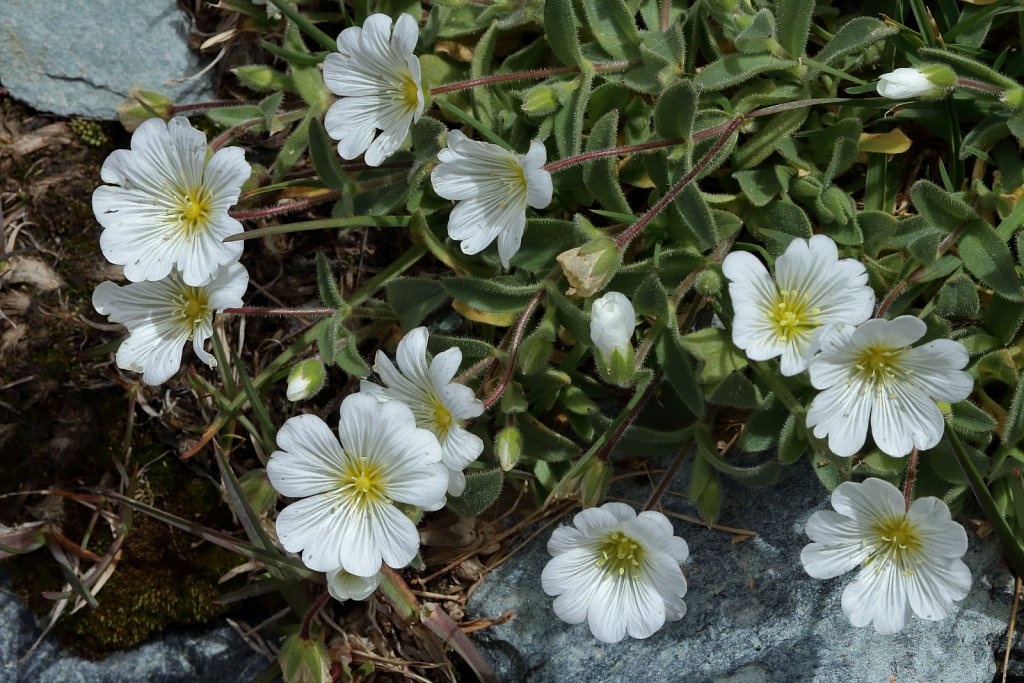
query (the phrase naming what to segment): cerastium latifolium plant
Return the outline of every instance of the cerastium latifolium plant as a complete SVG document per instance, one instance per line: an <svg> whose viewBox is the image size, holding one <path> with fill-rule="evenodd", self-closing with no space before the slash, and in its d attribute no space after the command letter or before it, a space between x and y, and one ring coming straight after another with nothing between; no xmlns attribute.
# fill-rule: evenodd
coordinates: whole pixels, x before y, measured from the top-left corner
<svg viewBox="0 0 1024 683"><path fill-rule="evenodd" d="M964 529L949 519L971 494L987 516L1016 574L1024 573L1024 451L1024 357L1021 352L1024 101L1019 15L1005 3L867 2L857 17L815 0L597 0L308 2L221 0L220 9L263 37L264 62L233 70L252 98L246 103L171 103L156 93L136 92L121 110L133 144L108 158L94 202L104 253L132 283L97 288L95 306L130 331L115 361L153 384L176 372L187 339L220 376L198 369L190 380L212 399L218 414L184 458L213 447L229 502L248 533L248 543L217 536L120 494L110 497L252 557L303 622L280 656L287 680L327 680L328 656L313 620L326 599L365 599L378 588L398 612L448 643L485 680L493 674L440 606L419 604L399 572L418 561L418 520L443 506L467 518L483 514L507 488L546 508L570 499L586 508L551 536L543 584L558 616L606 641L646 637L685 612L687 546L656 507L669 479L686 459L689 497L709 523L720 514L723 477L768 487L785 467L811 467L831 494L834 509L813 515L802 560L809 575L827 579L862 565L842 605L852 624L895 634L909 615L942 620L970 590ZM246 261L264 238L317 229L334 235L357 229L408 248L357 289L344 292L328 258L318 253L313 273L321 302L304 310L262 307L263 291L243 293ZM642 512L605 499L621 453L676 456ZM295 317L305 324L273 358L229 351L215 330L258 315ZM230 450L253 451L285 503L265 531ZM336 431L302 406L317 390L337 395ZM311 606L298 581L327 583ZM245 157L243 148L269 137L277 143ZM209 142L185 117L219 131ZM227 425L240 429L249 445L235 443Z"/></svg>

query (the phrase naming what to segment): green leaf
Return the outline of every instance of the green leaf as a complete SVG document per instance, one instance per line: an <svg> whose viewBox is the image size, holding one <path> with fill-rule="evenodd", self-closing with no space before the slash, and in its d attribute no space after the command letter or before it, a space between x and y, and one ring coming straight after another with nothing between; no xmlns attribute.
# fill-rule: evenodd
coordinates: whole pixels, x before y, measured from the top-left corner
<svg viewBox="0 0 1024 683"><path fill-rule="evenodd" d="M716 522L720 513L721 505L721 488L717 472L706 458L699 457L694 460L691 470L690 477L689 498L696 503L701 517L708 523Z"/></svg>
<svg viewBox="0 0 1024 683"><path fill-rule="evenodd" d="M669 311L669 302L668 295L656 272L651 272L641 283L631 299L635 312L639 315L654 318L664 318Z"/></svg>
<svg viewBox="0 0 1024 683"><path fill-rule="evenodd" d="M516 416L523 441L523 457L529 460L542 460L548 462L563 462L575 459L580 453L580 449L576 443L543 424L537 418L527 413Z"/></svg>
<svg viewBox="0 0 1024 683"><path fill-rule="evenodd" d="M896 34L899 29L895 26L890 26L878 19L864 16L854 18L842 26L822 49L815 55L815 61L828 65L841 57L863 50L877 42Z"/></svg>
<svg viewBox="0 0 1024 683"><path fill-rule="evenodd" d="M1016 445L1024 436L1024 374L1022 374L1017 384L1012 403L1008 412L1002 437L1002 441L1005 445L1012 446Z"/></svg>
<svg viewBox="0 0 1024 683"><path fill-rule="evenodd" d="M470 66L470 79L478 79L490 74L495 70L490 66L499 33L497 21L493 23L477 41L472 53L472 58ZM499 104L492 88L483 87L470 90L474 106L474 111L483 122L494 127Z"/></svg>
<svg viewBox="0 0 1024 683"><path fill-rule="evenodd" d="M319 119L315 119L310 122L309 133L309 143L310 153L315 167L319 176L328 187L334 190L342 190L348 183L345 173L339 162L331 141Z"/></svg>
<svg viewBox="0 0 1024 683"><path fill-rule="evenodd" d="M743 170L735 172L731 175L739 184L741 191L752 205L756 207L763 207L774 201L782 189L777 175L771 167L761 167L753 170Z"/></svg>
<svg viewBox="0 0 1024 683"><path fill-rule="evenodd" d="M977 288L972 280L965 275L959 274L948 279L942 286L935 300L935 311L945 317L953 319L970 319L976 317L980 311L980 303Z"/></svg>
<svg viewBox="0 0 1024 683"><path fill-rule="evenodd" d="M462 494L457 498L449 496L447 500L447 507L462 517L477 517L494 503L500 495L504 478L503 471L499 468L478 472L471 472L466 474L466 487Z"/></svg>
<svg viewBox="0 0 1024 683"><path fill-rule="evenodd" d="M579 84L573 92L569 104L557 112L554 117L554 127L553 131L558 152L563 158L579 154L582 147L582 133L586 107L590 97L593 79L593 72L588 68L578 78Z"/></svg>
<svg viewBox="0 0 1024 683"><path fill-rule="evenodd" d="M293 85L290 78L286 74L278 72L265 65L246 65L230 69L243 85L257 91L272 92L292 89Z"/></svg>
<svg viewBox="0 0 1024 683"><path fill-rule="evenodd" d="M1017 82L983 63L966 56L959 52L955 52L951 50L927 47L922 47L917 51L923 58L947 64L953 67L959 76L973 78L1007 88L1016 88L1021 86Z"/></svg>
<svg viewBox="0 0 1024 683"><path fill-rule="evenodd" d="M542 285L538 283L524 285L507 278L496 278L488 280L468 277L451 277L440 280L440 284L451 296L476 309L487 312L505 312L522 310Z"/></svg>
<svg viewBox="0 0 1024 683"><path fill-rule="evenodd" d="M718 242L717 226L714 217L697 184L691 183L678 193L673 202L673 208L678 211L683 222L695 239L697 245L703 251L711 250Z"/></svg>
<svg viewBox="0 0 1024 683"><path fill-rule="evenodd" d="M952 404L952 415L948 418L949 424L961 434L965 435L980 434L986 434L995 430L997 423L989 414L969 401L965 400Z"/></svg>
<svg viewBox="0 0 1024 683"><path fill-rule="evenodd" d="M622 0L602 0L595 2L585 0L581 3L587 19L586 25L593 34L599 45L615 59L635 58L640 56L639 43L639 36L633 16L636 11L631 12Z"/></svg>
<svg viewBox="0 0 1024 683"><path fill-rule="evenodd" d="M780 466L778 460L773 458L755 466L744 467L733 465L725 461L719 454L712 440L709 429L706 425L702 425L694 431L699 459L706 461L711 467L720 472L751 486L763 486L776 480L780 472Z"/></svg>
<svg viewBox="0 0 1024 683"><path fill-rule="evenodd" d="M546 370L554 349L554 344L557 332L554 316L546 314L537 328L523 339L517 359L518 365L522 374L528 376L540 373ZM553 313L553 308L548 311Z"/></svg>
<svg viewBox="0 0 1024 683"><path fill-rule="evenodd" d="M780 463L785 466L795 463L808 449L809 444L807 431L804 426L802 418L794 414L790 414L783 426L780 433L778 451Z"/></svg>
<svg viewBox="0 0 1024 683"><path fill-rule="evenodd" d="M356 343L355 336L347 332L337 346L335 355L333 360L342 370L351 376L358 378L364 378L370 375L371 369L359 352Z"/></svg>
<svg viewBox="0 0 1024 683"><path fill-rule="evenodd" d="M631 213L631 208L626 199L618 178L618 164L616 158L608 156L585 163L583 171L585 183L600 204L608 210L626 213ZM593 126L586 142L586 151L592 151L611 148L616 145L618 129L619 110L611 110L601 117Z"/></svg>
<svg viewBox="0 0 1024 683"><path fill-rule="evenodd" d="M580 49L577 20L572 5L572 0L547 0L544 4L544 12L543 21L545 33L552 50L561 62L570 66L582 66L586 61Z"/></svg>
<svg viewBox="0 0 1024 683"><path fill-rule="evenodd" d="M692 81L687 80L673 85L659 97L654 110L654 123L657 134L666 139L681 138L689 141L698 105L698 97Z"/></svg>
<svg viewBox="0 0 1024 683"><path fill-rule="evenodd" d="M694 376L689 355L675 325L671 324L657 338L655 349L659 364L669 381L672 387L689 410L696 416L703 416L704 410L702 393Z"/></svg>
<svg viewBox="0 0 1024 683"><path fill-rule="evenodd" d="M317 252L316 259L316 270L317 282L320 298L325 306L338 309L346 305L341 295L331 268L326 256L323 252Z"/></svg>
<svg viewBox="0 0 1024 683"><path fill-rule="evenodd" d="M969 272L989 286L997 293L1009 300L1019 302L1024 301L1024 286L1016 270L1015 262L1007 244L1002 241L992 227L985 221L978 219L970 222L966 231L959 240L958 253Z"/></svg>
<svg viewBox="0 0 1024 683"><path fill-rule="evenodd" d="M694 85L700 90L716 92L739 84L763 73L786 70L798 65L794 60L780 59L771 55L749 55L736 53L724 56L701 70L693 80Z"/></svg>
<svg viewBox="0 0 1024 683"><path fill-rule="evenodd" d="M804 55L816 0L775 0L775 13L778 30L778 42L790 57L799 58Z"/></svg>
<svg viewBox="0 0 1024 683"><path fill-rule="evenodd" d="M548 289L547 297L555 306L559 314L559 321L569 332L577 340L588 345L592 345L590 334L590 317L576 305L551 285Z"/></svg>
<svg viewBox="0 0 1024 683"><path fill-rule="evenodd" d="M733 372L728 375L714 390L707 399L709 403L720 406L751 410L758 406L758 397L756 389L749 379L741 372Z"/></svg>
<svg viewBox="0 0 1024 683"><path fill-rule="evenodd" d="M747 54L770 52L775 42L776 29L775 18L770 9L765 8L758 11L749 25L737 35L733 42L739 51Z"/></svg>
<svg viewBox="0 0 1024 683"><path fill-rule="evenodd" d="M785 422L788 411L784 405L773 395L769 395L759 408L752 413L745 424L739 440L739 446L746 452L761 452L772 448L777 442L780 434L779 425Z"/></svg>
<svg viewBox="0 0 1024 683"><path fill-rule="evenodd" d="M809 115L809 109L804 108L789 111L770 117L767 123L763 124L758 131L741 145L735 155L736 165L740 168L746 169L755 167L775 151L779 142L800 128Z"/></svg>
<svg viewBox="0 0 1024 683"><path fill-rule="evenodd" d="M979 219L978 215L971 206L949 194L933 183L923 179L916 182L911 189L911 198L919 213L924 216L930 225L947 233L952 232L968 220Z"/></svg>
<svg viewBox="0 0 1024 683"><path fill-rule="evenodd" d="M745 355L734 347L726 332L720 329L710 327L687 334L681 337L680 342L683 347L704 363L699 372L700 384L716 384L724 379L731 372L743 369L748 364ZM687 398L681 395L684 400Z"/></svg>
<svg viewBox="0 0 1024 683"><path fill-rule="evenodd" d="M439 281L428 278L398 278L388 282L386 286L386 296L388 304L399 317L400 326L404 330L409 330L417 326L429 315L440 307L449 297Z"/></svg>
<svg viewBox="0 0 1024 683"><path fill-rule="evenodd" d="M216 123L226 128L231 128L245 122L257 119L264 120L264 113L262 109L255 105L240 105L242 106L222 107L208 110L205 114L210 119Z"/></svg>

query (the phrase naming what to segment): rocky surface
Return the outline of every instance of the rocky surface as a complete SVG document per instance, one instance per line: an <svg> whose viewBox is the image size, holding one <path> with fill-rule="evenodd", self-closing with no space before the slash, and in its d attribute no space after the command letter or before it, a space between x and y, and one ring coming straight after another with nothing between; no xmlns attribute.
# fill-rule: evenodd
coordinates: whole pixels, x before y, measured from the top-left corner
<svg viewBox="0 0 1024 683"><path fill-rule="evenodd" d="M232 628L222 623L211 628L171 631L133 650L116 653L101 661L85 660L64 650L51 638L47 638L25 662L18 663L40 633L31 613L21 600L10 592L6 577L0 573L0 679L6 683L122 683L129 681L143 683L249 683L268 666L268 662L246 645Z"/></svg>
<svg viewBox="0 0 1024 683"><path fill-rule="evenodd" d="M188 47L188 20L174 0L3 0L0 4L0 83L16 98L42 111L101 119L116 119L116 105L126 98L132 85L162 92L178 103L212 98L212 87L208 74L176 85L166 84L169 80L189 78L202 69L202 59Z"/></svg>
<svg viewBox="0 0 1024 683"><path fill-rule="evenodd" d="M540 574L549 557L546 548L548 532L489 576L469 601L470 616L495 617L512 610L517 618L478 634L477 641L502 681L581 683L678 680L729 683L869 681L990 683L996 670L993 654L996 639L1004 635L1011 607L1010 574L1000 563L1000 551L993 537L982 541L969 532L971 546L965 559L974 577L971 593L949 619L936 623L916 619L896 637L881 637L871 629L852 629L839 606L842 589L855 573L827 581L812 580L800 569L799 552L808 541L802 530L811 513L828 505L828 495L803 461L786 469L782 480L769 488L752 490L729 484L723 494L722 524L758 531L758 537L738 544L730 534L675 520L675 530L689 542L687 615L647 639L605 645L594 639L585 624L571 627L554 616L550 598L541 591ZM696 516L693 506L679 497L665 497L664 509ZM650 491L637 489L618 492L625 497L644 500Z"/></svg>

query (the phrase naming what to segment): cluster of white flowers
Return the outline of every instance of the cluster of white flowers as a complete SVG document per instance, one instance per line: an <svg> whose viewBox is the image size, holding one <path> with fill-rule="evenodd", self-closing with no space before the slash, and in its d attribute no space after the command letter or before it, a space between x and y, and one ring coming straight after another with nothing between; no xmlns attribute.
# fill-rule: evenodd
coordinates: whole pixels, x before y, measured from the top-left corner
<svg viewBox="0 0 1024 683"><path fill-rule="evenodd" d="M419 63L414 53L419 34L415 19L403 13L392 27L392 19L385 14L372 14L361 27L347 27L338 37L338 53L328 54L323 67L326 87L341 98L328 109L324 125L331 137L339 141L338 152L343 159L354 159L362 155L367 165L377 166L397 151L426 107ZM459 202L449 216L448 237L461 243L462 252L471 255L479 253L497 239L499 258L506 269L519 249L526 224L526 208L544 209L552 200L553 185L550 173L544 169L547 152L542 142L534 139L526 155L518 155L492 143L471 140L458 130L449 132L447 147L438 154L439 163L430 174L434 190L440 197Z"/></svg>
<svg viewBox="0 0 1024 683"><path fill-rule="evenodd" d="M781 374L791 376L807 370L813 387L819 391L807 412L806 423L817 439L827 437L829 451L846 458L862 450L870 427L875 445L884 453L898 457L936 446L944 433L944 416L935 401L955 402L967 399L973 389L973 378L963 370L968 360L967 348L955 340L939 339L912 348L926 333L926 324L914 316L869 319L876 303L863 265L852 259L839 259L837 245L827 236L816 235L808 240L794 239L776 262L774 281L759 260L745 252L730 253L722 264L734 310L732 341L755 361L781 356ZM870 479L860 484L847 482L836 488L831 499L835 510L815 513L806 526L812 541L801 555L805 570L815 578L833 578L862 563L861 574L843 591L842 606L853 626L873 625L879 633L892 634L905 627L911 611L928 620L943 619L967 593L971 583L970 572L960 559L968 548L964 528L951 520L947 505L933 497L918 499L908 509L899 490L884 480Z"/></svg>
<svg viewBox="0 0 1024 683"><path fill-rule="evenodd" d="M303 499L286 507L279 515L275 526L284 549L301 553L302 560L310 569L326 572L330 594L337 599L365 599L379 586L382 564L395 569L409 565L419 550L419 537L410 514L441 509L448 493L458 497L465 488L464 470L483 450L483 441L465 429L463 421L481 415L484 407L469 388L452 381L462 362L461 350L453 346L430 360L427 350L428 331L423 326L408 333L397 346L397 366L381 351L374 366L385 386L363 381L360 393L346 397L340 408L339 442L322 419L310 414L288 419L277 434L277 447L266 467L271 484L284 496Z"/></svg>
<svg viewBox="0 0 1024 683"><path fill-rule="evenodd" d="M760 261L747 252L731 252L722 263L734 309L732 339L752 360L766 360L780 355L782 375L794 375L808 369L812 385L819 390L807 414L807 424L818 438L828 437L830 451L845 458L858 452L865 443L869 425L877 448L892 456L906 456L914 447L922 450L934 447L943 435L944 421L935 401L957 402L968 398L973 388L973 379L963 370L968 360L967 348L954 340L938 339L916 348L909 348L927 332L924 322L909 315L894 320L870 319L876 301L863 265L852 259L839 259L836 244L826 236L816 235L808 240L794 239L776 262L774 282Z"/></svg>
<svg viewBox="0 0 1024 683"><path fill-rule="evenodd" d="M206 365L215 366L214 357L204 350L204 343L213 333L212 322L215 311L241 306L249 275L239 261L242 251L241 242L223 243L224 238L243 229L239 222L227 214L252 171L240 148L228 147L210 154L205 134L193 128L183 116L166 121L156 118L145 121L133 133L130 150L115 150L105 161L100 176L105 183L93 193L93 210L103 229L100 242L104 257L122 267L130 284L124 287L105 281L93 292L95 310L128 327L129 337L117 350L116 361L120 368L143 373L143 382L160 385L180 368L182 347L190 339L197 355Z"/></svg>

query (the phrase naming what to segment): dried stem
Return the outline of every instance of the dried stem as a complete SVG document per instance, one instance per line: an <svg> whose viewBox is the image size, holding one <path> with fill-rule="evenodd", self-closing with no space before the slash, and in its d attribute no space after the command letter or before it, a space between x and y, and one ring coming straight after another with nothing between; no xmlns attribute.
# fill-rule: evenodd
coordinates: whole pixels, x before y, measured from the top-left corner
<svg viewBox="0 0 1024 683"><path fill-rule="evenodd" d="M919 453L916 447L912 449L909 458L907 472L904 487L905 510L909 512L915 480Z"/></svg>
<svg viewBox="0 0 1024 683"><path fill-rule="evenodd" d="M325 317L335 315L336 309L327 307L319 308L292 309L288 308L260 307L238 307L236 308L226 308L222 310L222 313L233 315L249 315L269 317L271 316L286 317L305 317L312 316Z"/></svg>
<svg viewBox="0 0 1024 683"><path fill-rule="evenodd" d="M670 484L683 461L690 450L687 445L683 445L679 450L669 467L663 475L659 483L654 490L645 505L644 510L652 510L658 503Z"/></svg>

